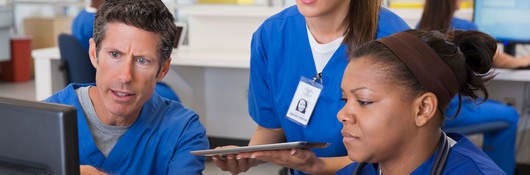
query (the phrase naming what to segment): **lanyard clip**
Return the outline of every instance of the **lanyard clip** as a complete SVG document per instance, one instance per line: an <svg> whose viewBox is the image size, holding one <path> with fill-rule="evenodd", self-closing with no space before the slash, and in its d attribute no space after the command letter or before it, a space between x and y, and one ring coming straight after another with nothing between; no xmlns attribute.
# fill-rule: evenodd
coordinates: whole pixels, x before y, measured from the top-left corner
<svg viewBox="0 0 530 175"><path fill-rule="evenodd" d="M313 77L312 82L314 83L318 81L322 84L322 72L318 72L320 73L317 73L315 77Z"/></svg>

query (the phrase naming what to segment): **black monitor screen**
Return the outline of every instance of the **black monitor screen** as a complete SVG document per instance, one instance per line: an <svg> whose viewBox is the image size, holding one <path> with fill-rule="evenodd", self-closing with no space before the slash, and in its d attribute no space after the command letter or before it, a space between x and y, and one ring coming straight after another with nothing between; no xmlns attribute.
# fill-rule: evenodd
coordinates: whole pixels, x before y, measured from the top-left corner
<svg viewBox="0 0 530 175"><path fill-rule="evenodd" d="M515 42L530 42L530 33L528 29L530 28L530 0L475 0L474 5L473 21L478 26L479 30L488 33L500 41Z"/></svg>
<svg viewBox="0 0 530 175"><path fill-rule="evenodd" d="M0 174L56 174L60 175L69 174L79 174L79 157L78 148L77 125L76 109L70 106L32 101L18 100L0 97Z"/></svg>

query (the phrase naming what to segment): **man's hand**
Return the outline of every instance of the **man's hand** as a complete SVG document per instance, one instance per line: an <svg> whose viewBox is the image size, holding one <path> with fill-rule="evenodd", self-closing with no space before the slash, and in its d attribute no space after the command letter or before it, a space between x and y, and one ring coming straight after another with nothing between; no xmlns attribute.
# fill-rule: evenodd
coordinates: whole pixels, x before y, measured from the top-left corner
<svg viewBox="0 0 530 175"><path fill-rule="evenodd" d="M88 165L81 165L80 168L80 174L83 175L106 175L108 174L104 172L99 170L92 166Z"/></svg>

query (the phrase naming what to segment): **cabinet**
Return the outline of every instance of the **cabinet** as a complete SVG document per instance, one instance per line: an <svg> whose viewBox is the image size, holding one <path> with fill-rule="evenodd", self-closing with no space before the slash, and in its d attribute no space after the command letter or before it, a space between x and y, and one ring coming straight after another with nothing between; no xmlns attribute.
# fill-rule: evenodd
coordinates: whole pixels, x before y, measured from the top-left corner
<svg viewBox="0 0 530 175"><path fill-rule="evenodd" d="M13 8L14 33L19 36L26 35L32 39L32 49L56 46L57 34L61 32L69 33L70 31L71 21L76 14L83 8L88 1L82 0L10 0L9 2Z"/></svg>
<svg viewBox="0 0 530 175"><path fill-rule="evenodd" d="M71 33L71 24L74 17L64 16L59 17L31 17L25 18L23 22L24 26L24 35L32 39L32 49L37 49L42 48L53 47L57 46L57 38L60 33Z"/></svg>

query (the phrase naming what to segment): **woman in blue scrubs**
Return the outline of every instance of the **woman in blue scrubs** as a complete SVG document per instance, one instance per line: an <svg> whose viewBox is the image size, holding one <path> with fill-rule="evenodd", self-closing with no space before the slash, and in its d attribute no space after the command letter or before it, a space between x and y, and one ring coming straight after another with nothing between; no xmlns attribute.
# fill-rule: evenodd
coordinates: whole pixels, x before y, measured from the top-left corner
<svg viewBox="0 0 530 175"><path fill-rule="evenodd" d="M245 171L261 162L270 162L293 169L293 174L332 174L349 163L340 133L340 123L335 120L335 115L344 104L340 99L340 83L344 69L347 63L347 52L365 42L410 28L402 19L387 9L381 7L380 0L296 0L296 4L267 19L253 34L251 46L250 76L248 98L249 114L258 125L248 145L255 145L293 141L329 142L330 146L324 149L304 150L298 150L266 151L220 157L214 157L217 165L223 170L236 174ZM304 112L296 111L296 104L301 99L307 99L307 105ZM255 159L246 159L251 156Z"/></svg>
<svg viewBox="0 0 530 175"><path fill-rule="evenodd" d="M490 76L489 71L492 66L492 60L496 47L495 40L488 35L475 31L450 33L448 36L439 32L430 32L410 30L392 35L363 45L353 53L344 73L341 88L346 105L338 113L337 118L343 124L342 135L350 159L357 163L353 163L336 173L343 175L410 174L416 175L435 174L505 174L489 157L465 137L459 134L445 134L441 129L444 119L442 110L446 108L453 97L458 94L477 98L476 90L482 91L487 99L487 91L484 83Z"/></svg>
<svg viewBox="0 0 530 175"><path fill-rule="evenodd" d="M515 147L517 131L517 124L519 119L519 115L515 108L500 102L489 100L485 101L478 106L478 102L464 96L459 115L454 119L446 119L444 126L445 128L461 127L488 122L497 121L504 121L509 123L509 127L499 131L484 133L484 137L482 146L485 153L491 157L507 174L513 174L515 166ZM478 30L477 26L471 22L466 20L454 17L455 12L461 4L461 0L426 0L422 17L417 28L423 30L439 30L443 32L458 30ZM493 59L495 67L502 68L510 68L525 67L530 65L530 57L515 58L512 56L504 53L498 49ZM447 116L453 116L458 108L458 99L454 97L446 111Z"/></svg>

